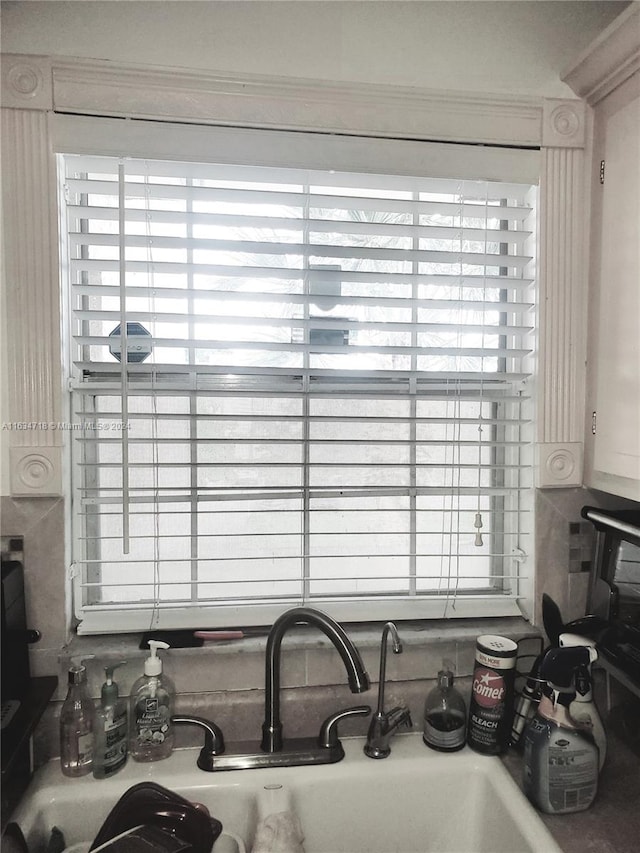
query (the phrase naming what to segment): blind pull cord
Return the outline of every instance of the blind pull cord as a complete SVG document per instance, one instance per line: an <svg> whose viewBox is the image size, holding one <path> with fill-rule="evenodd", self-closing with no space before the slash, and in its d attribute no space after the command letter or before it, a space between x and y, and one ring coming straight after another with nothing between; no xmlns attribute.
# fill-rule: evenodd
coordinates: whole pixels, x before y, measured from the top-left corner
<svg viewBox="0 0 640 853"><path fill-rule="evenodd" d="M128 555L130 551L129 480L128 405L128 337L126 299L126 245L125 224L126 220L125 201L125 169L124 164L121 160L118 165L119 237L119 288L120 310L121 366L121 416L122 422L121 437L122 459L122 546L123 554Z"/></svg>

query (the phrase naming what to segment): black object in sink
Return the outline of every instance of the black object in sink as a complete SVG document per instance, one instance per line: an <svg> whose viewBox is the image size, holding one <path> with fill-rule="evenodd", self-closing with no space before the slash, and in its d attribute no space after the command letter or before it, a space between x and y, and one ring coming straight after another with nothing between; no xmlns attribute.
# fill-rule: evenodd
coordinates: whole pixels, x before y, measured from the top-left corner
<svg viewBox="0 0 640 853"><path fill-rule="evenodd" d="M210 853L212 846L221 833L223 828L221 822L179 795L155 783L144 782L133 786L125 792L109 814L93 843L90 849L93 850L126 831L142 825L155 827L171 834L189 844L193 853Z"/></svg>

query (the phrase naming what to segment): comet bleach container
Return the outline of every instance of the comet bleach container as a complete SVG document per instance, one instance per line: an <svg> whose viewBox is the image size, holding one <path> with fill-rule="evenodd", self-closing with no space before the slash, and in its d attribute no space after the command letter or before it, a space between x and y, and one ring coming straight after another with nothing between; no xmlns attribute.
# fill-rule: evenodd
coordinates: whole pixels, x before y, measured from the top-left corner
<svg viewBox="0 0 640 853"><path fill-rule="evenodd" d="M482 635L477 638L476 654L472 685L468 723L467 742L471 748L482 754L493 755L505 752L509 745L513 714L515 670L517 649L517 643L507 638L495 635Z"/></svg>

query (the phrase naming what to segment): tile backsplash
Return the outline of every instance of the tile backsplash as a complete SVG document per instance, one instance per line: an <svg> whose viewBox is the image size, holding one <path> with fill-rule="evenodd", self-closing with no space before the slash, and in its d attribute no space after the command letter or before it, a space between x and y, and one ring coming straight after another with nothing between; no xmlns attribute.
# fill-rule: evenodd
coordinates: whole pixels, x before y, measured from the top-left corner
<svg viewBox="0 0 640 853"><path fill-rule="evenodd" d="M178 713L199 715L214 721L222 728L227 741L258 739L264 717L265 652L266 637L209 644L201 648L171 649L163 654L165 672L174 682L176 689L176 709ZM291 632L283 640L281 694L283 724L288 737L317 735L322 721L338 709L366 703L375 709L377 701L381 626L347 628L360 652L371 680L371 690L355 696L348 689L344 666L330 641L313 628ZM478 627L459 620L424 623L398 623L403 647L403 653L387 655L385 708L406 704L410 709L416 729L421 730L424 701L428 691L433 687L444 657L451 660L455 667L457 683L463 695L469 696ZM128 696L133 682L141 673L148 651L139 650L139 635L120 635L115 643L106 638L79 637L61 654L57 700L49 708L38 731L36 753L39 763L57 754L59 708L66 691L66 669L71 655L95 654L96 658L86 661L89 692L95 699L99 696L105 664L121 660L128 662L115 673L121 696ZM536 630L521 618L483 619L483 632L500 634L518 639L536 634ZM365 734L370 721L358 717L341 725L342 734ZM182 727L176 733L178 745L196 745L201 735L191 727Z"/></svg>
<svg viewBox="0 0 640 853"><path fill-rule="evenodd" d="M24 540L24 568L27 627L41 632L41 640L30 649L31 671L34 676L55 674L57 670L57 660L61 649L67 641L65 587L66 570L64 502L62 498L49 497L29 498L12 498L3 496L0 500L0 533L4 536L22 536Z"/></svg>
<svg viewBox="0 0 640 853"><path fill-rule="evenodd" d="M553 489L537 490L535 507L536 519L536 595L535 624L541 625L541 600L543 592L549 594L558 605L565 623L586 614L589 571L594 535L593 526L580 516L582 506L589 505L605 509L639 508L633 502L600 492L577 488L573 489Z"/></svg>

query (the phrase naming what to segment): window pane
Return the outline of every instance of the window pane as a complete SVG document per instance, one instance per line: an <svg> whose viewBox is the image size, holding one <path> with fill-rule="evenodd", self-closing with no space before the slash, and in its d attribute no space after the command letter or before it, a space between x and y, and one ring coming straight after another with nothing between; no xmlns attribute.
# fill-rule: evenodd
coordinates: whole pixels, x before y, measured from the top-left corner
<svg viewBox="0 0 640 853"><path fill-rule="evenodd" d="M531 188L496 183L139 160L125 160L62 156L67 232L68 361L77 430L73 431L74 561L79 568L80 610L106 605L159 616L172 606L211 606L211 625L224 607L260 607L266 602L350 601L384 597L393 602L455 596L516 596L520 564L513 556L526 550L521 521L529 479L530 410L527 389L535 304L528 249L535 219Z"/></svg>

